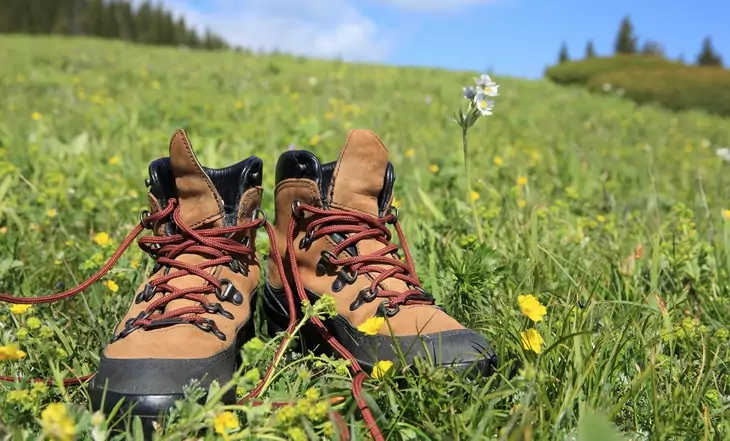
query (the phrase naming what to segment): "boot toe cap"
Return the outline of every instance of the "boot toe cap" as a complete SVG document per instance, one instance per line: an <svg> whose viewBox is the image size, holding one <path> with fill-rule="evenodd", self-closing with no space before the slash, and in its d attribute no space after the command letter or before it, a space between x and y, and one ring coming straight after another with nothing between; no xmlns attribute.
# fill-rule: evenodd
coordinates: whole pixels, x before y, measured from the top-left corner
<svg viewBox="0 0 730 441"><path fill-rule="evenodd" d="M394 338L399 348L395 348L390 344L392 351L400 350L409 364L414 362L418 358L422 358L439 366L452 368L458 370L468 370L474 374L492 375L498 363L497 355L485 338L478 333L468 329L455 330L417 336L399 337ZM393 355L398 356L395 352Z"/></svg>
<svg viewBox="0 0 730 441"><path fill-rule="evenodd" d="M167 412L176 401L184 398L184 387L197 380L199 385L205 389L215 380L222 385L230 380L235 369L235 356L233 351L224 351L213 356L202 359L121 359L102 357L98 372L92 379L89 385L89 390L94 410L101 410L108 414L122 400L120 415L130 411L132 415L148 419L156 419ZM235 399L235 390L231 390L223 399L228 402Z"/></svg>

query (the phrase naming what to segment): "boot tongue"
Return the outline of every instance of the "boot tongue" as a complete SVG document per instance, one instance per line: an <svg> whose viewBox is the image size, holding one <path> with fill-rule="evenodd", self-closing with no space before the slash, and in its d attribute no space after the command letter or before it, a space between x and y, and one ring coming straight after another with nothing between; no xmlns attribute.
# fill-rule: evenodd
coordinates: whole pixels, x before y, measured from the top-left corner
<svg viewBox="0 0 730 441"><path fill-rule="evenodd" d="M170 144L170 158L172 173L174 177L177 197L179 202L180 217L183 223L193 229L203 225L220 226L224 213L224 209L222 199L208 176L203 169L194 153L190 142L184 130L178 130L173 134Z"/></svg>
<svg viewBox="0 0 730 441"><path fill-rule="evenodd" d="M359 211L378 216L383 206L390 202L392 188L384 190L386 175L389 170L388 151L380 140L372 131L357 129L351 131L336 163L333 172L332 180L328 192L330 204L335 208Z"/></svg>

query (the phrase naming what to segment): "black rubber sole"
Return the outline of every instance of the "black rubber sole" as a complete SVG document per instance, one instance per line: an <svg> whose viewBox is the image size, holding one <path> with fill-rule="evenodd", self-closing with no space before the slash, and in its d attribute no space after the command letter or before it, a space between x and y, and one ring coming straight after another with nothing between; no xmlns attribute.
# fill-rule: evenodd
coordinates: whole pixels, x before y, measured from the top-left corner
<svg viewBox="0 0 730 441"><path fill-rule="evenodd" d="M264 287L263 302L263 308L268 335L273 338L277 333L285 331L288 326L289 318L287 306L281 303L280 296L266 283ZM332 348L315 326L310 322L303 325L300 331L295 348L305 355L309 350L316 355L324 355L341 358L340 354ZM498 357L494 356L462 363L453 363L443 366L457 372L467 372L467 377L474 379L479 377L492 375L495 371L498 363ZM371 359L366 359L353 354L354 357L366 373L371 374L375 365ZM325 326L330 326L329 321L325 321ZM330 329L331 334L336 335L335 331ZM298 315L297 320L301 319L302 315ZM299 304L295 310L299 311Z"/></svg>
<svg viewBox="0 0 730 441"><path fill-rule="evenodd" d="M173 394L161 395L127 394L116 392L112 390L105 389L105 384L97 384L95 376L89 383L87 388L91 401L93 411L101 410L108 416L121 401L121 404L115 415L113 431L120 431L131 430L136 416L140 418L145 439L150 439L154 431L155 423L162 424L167 411L174 406L175 401L181 400L185 397L182 392ZM236 369L241 365L241 359L240 352L243 345L255 336L255 329L254 310L258 294L254 292L251 296L251 314L248 320L237 332L235 349ZM236 404L236 389L231 389L220 400L225 404ZM207 400L207 391L198 402L203 405ZM144 372L139 372L139 375L144 375Z"/></svg>

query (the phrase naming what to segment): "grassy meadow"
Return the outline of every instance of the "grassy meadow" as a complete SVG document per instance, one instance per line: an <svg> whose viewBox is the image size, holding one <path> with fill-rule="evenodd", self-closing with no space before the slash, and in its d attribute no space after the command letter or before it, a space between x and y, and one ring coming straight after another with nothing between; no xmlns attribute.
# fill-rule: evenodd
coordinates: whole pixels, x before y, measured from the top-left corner
<svg viewBox="0 0 730 441"><path fill-rule="evenodd" d="M101 40L2 36L0 48L0 292L31 296L58 292L82 282L107 260L146 207L147 164L167 153L170 134L178 127L186 128L203 165L220 168L255 154L265 160L264 210L273 214L274 168L278 155L290 145L313 150L324 161L334 160L349 128L372 128L388 146L397 176L395 194L407 236L425 286L463 323L485 333L501 358L500 372L488 381L471 381L423 365L416 373L397 373L365 383L368 400L387 440L730 440L730 192L730 167L714 151L730 144L730 120L694 112L674 114L654 107L640 107L617 96L595 96L584 90L493 75L501 89L492 117L481 118L469 132L469 170L484 241L477 240L464 174L460 127L453 122L454 111L465 104L461 91L479 73L363 65L281 56L155 48ZM142 439L134 423L125 435L110 433L118 415L92 415L84 387L62 387L62 379L94 373L102 349L152 264L135 245L105 280L72 300L23 310L0 305L0 375L55 378L54 386L0 382L0 439ZM193 403L200 392L193 387L158 433L162 439L337 439L336 428L325 416L332 404L353 428L352 440L369 439L350 391L350 376L339 361L295 353L278 364L275 379L258 402L224 408L213 399L204 406ZM236 386L241 396L254 387L280 341L261 335L262 344L248 344ZM518 295L534 294L547 308L547 316L536 324L519 312ZM521 333L534 327L544 342L537 351L523 347ZM269 244L261 231L257 247L265 254ZM227 426L218 416L226 410L234 413Z"/></svg>

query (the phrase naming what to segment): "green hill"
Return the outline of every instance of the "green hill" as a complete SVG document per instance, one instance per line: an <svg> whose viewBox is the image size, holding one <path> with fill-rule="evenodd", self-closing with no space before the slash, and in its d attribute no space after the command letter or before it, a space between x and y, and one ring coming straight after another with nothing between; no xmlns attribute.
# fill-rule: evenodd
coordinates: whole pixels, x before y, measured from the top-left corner
<svg viewBox="0 0 730 441"><path fill-rule="evenodd" d="M279 154L291 145L334 159L350 128L372 128L389 148L398 178L395 193L421 279L458 319L488 336L502 359L501 373L488 383L471 383L434 370L368 383L365 388L381 429L393 439L575 439L580 421L593 408L608 418L630 439L724 439L730 435L726 412L730 397L729 291L730 193L727 165L714 151L730 144L728 120L698 112L674 113L551 83L494 76L501 88L492 117L480 119L470 133L468 156L484 243L478 243L467 200L459 128L451 119L464 100L460 92L478 73L320 61L280 55L267 56L139 46L102 40L1 36L0 49L0 291L35 296L70 287L90 276L114 251L91 240L97 232L107 232L116 246L135 224L146 203L147 163L166 154L171 133L180 126L187 129L203 164L219 168L255 154L265 161L264 210L273 214L274 165ZM0 362L0 375L52 376L54 371L70 377L94 372L101 350L151 264L134 246L106 279L80 298L16 315L0 304L0 347L18 341L27 358ZM79 432L91 433L88 406L82 388L33 390L28 384L0 383L0 431L26 438L40 431L35 419L47 402L67 401ZM366 432L349 392L351 381L338 373L334 362L309 358L281 362L277 379L263 397L267 402L298 399L308 387L320 388L325 397L346 397L338 409L361 436ZM295 419L283 416L281 409L245 407L239 409L250 439L290 439L331 429L317 416L294 410ZM210 422L206 412L187 406L167 433L170 440L191 437ZM547 307L548 315L536 326L519 313L517 295L532 293ZM520 332L535 326L545 341L541 355L522 348ZM250 365L237 387L249 391L256 374ZM269 345L255 365L263 373L274 350ZM262 252L269 246L263 233L258 244ZM578 440L593 440L583 429Z"/></svg>

